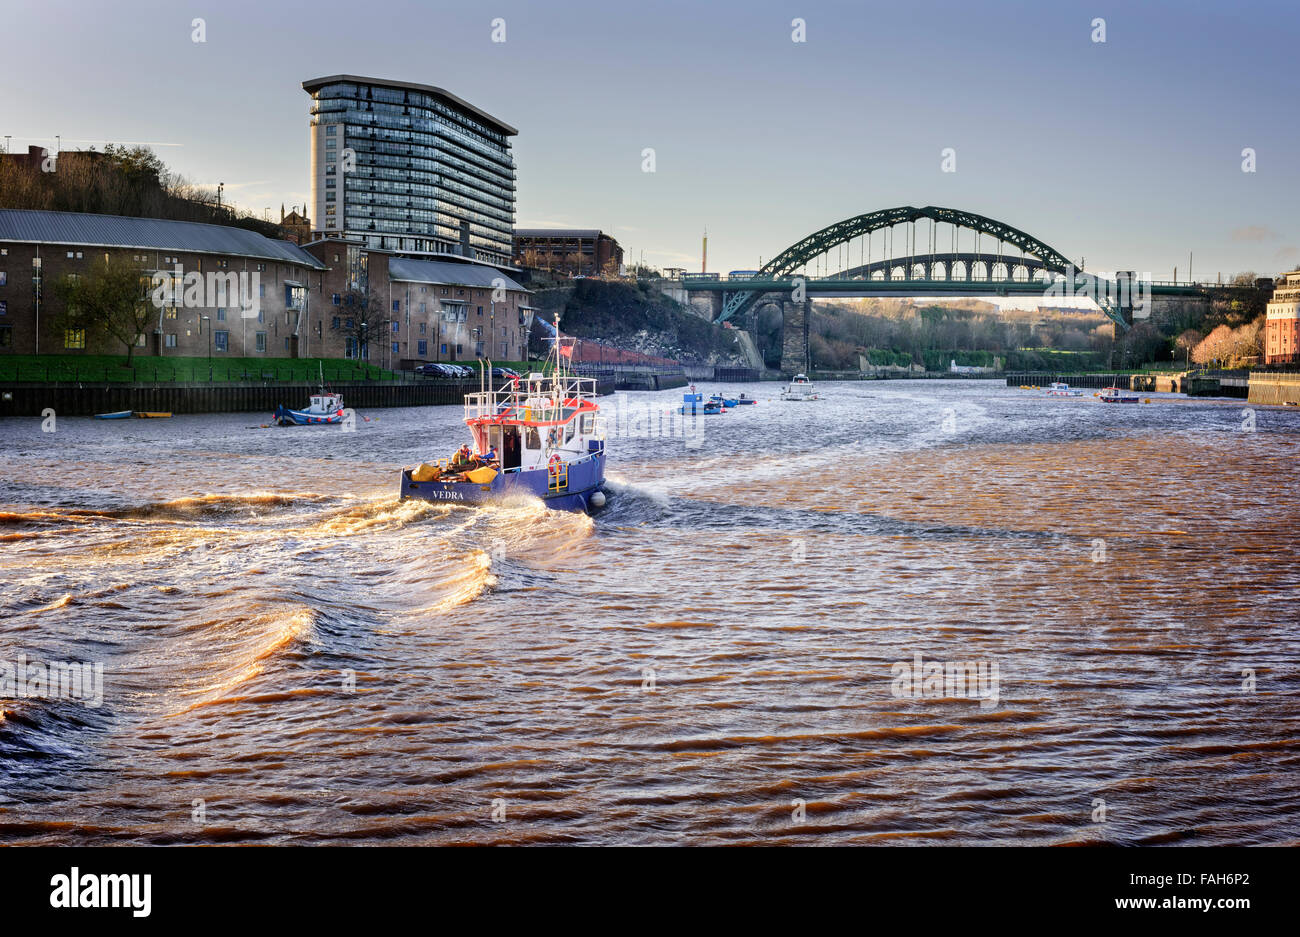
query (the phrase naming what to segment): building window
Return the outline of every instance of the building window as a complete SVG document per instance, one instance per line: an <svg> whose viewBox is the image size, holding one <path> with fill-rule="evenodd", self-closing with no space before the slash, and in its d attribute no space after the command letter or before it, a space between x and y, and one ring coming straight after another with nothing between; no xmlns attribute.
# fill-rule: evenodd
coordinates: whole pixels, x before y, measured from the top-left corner
<svg viewBox="0 0 1300 937"><path fill-rule="evenodd" d="M400 353L400 348L398 342L391 342L391 348L392 354L397 355Z"/></svg>
<svg viewBox="0 0 1300 937"><path fill-rule="evenodd" d="M392 332L396 334L400 332L400 321L392 321Z"/></svg>
<svg viewBox="0 0 1300 937"><path fill-rule="evenodd" d="M340 317L333 317L332 322L332 329L340 329Z"/></svg>
<svg viewBox="0 0 1300 937"><path fill-rule="evenodd" d="M426 323L422 322L419 325L419 334L423 335L426 334ZM3 314L3 303L0 303L0 314Z"/></svg>
<svg viewBox="0 0 1300 937"><path fill-rule="evenodd" d="M169 348L173 348L177 347L177 333L167 333L165 336L165 347Z"/></svg>
<svg viewBox="0 0 1300 937"><path fill-rule="evenodd" d="M12 327L8 325L0 325L0 348L7 348L12 347Z"/></svg>
<svg viewBox="0 0 1300 937"><path fill-rule="evenodd" d="M3 300L0 300L0 315L7 315L7 301Z"/></svg>
<svg viewBox="0 0 1300 937"><path fill-rule="evenodd" d="M255 350L260 353L266 351L267 332L257 332L255 335Z"/></svg>
<svg viewBox="0 0 1300 937"><path fill-rule="evenodd" d="M213 333L214 347L217 352L224 352L228 351L229 343L229 331L220 330Z"/></svg>
<svg viewBox="0 0 1300 937"><path fill-rule="evenodd" d="M326 133L331 136L336 135L337 129L337 125L330 124L326 128Z"/></svg>
<svg viewBox="0 0 1300 937"><path fill-rule="evenodd" d="M421 358L427 356L427 340L421 340L417 342L418 354Z"/></svg>
<svg viewBox="0 0 1300 937"><path fill-rule="evenodd" d="M447 354L448 350L448 346L445 342L440 345L440 351L443 355Z"/></svg>
<svg viewBox="0 0 1300 937"><path fill-rule="evenodd" d="M400 300L394 300L392 306L392 311L396 313L396 312L400 312Z"/></svg>
<svg viewBox="0 0 1300 937"><path fill-rule="evenodd" d="M85 329L67 329L64 334L65 349L85 349Z"/></svg>
<svg viewBox="0 0 1300 937"><path fill-rule="evenodd" d="M7 285L7 271L0 271L0 288Z"/></svg>
<svg viewBox="0 0 1300 937"><path fill-rule="evenodd" d="M286 352L290 352L290 337L286 336L284 340L284 347Z"/></svg>
<svg viewBox="0 0 1300 937"><path fill-rule="evenodd" d="M224 308L217 308L217 321L226 321L226 312Z"/></svg>
<svg viewBox="0 0 1300 937"><path fill-rule="evenodd" d="M332 304L336 306L341 305L341 299L340 294L336 293L332 293ZM337 261L337 254L334 259Z"/></svg>
<svg viewBox="0 0 1300 937"><path fill-rule="evenodd" d="M259 324L264 323L264 311L259 308L257 316L257 320Z"/></svg>

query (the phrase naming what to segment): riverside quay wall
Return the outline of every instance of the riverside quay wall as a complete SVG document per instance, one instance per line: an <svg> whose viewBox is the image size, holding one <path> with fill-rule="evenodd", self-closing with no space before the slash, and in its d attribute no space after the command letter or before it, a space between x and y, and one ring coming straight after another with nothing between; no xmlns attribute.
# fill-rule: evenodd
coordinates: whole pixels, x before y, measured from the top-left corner
<svg viewBox="0 0 1300 937"><path fill-rule="evenodd" d="M90 386L70 383L0 384L0 416L41 416L48 408L61 416L84 416L128 410L181 413L233 412L272 412L281 404L296 408L305 407L311 394L319 392L319 385L306 383L250 384L122 384ZM466 394L480 391L478 382L429 382L413 383L362 383L332 382L330 388L343 394L346 407L361 408L461 405ZM614 392L613 382L597 381L597 394L605 395Z"/></svg>
<svg viewBox="0 0 1300 937"><path fill-rule="evenodd" d="M1262 404L1283 405L1287 404L1300 406L1300 372L1270 372L1260 371L1250 373L1249 382L1248 402Z"/></svg>

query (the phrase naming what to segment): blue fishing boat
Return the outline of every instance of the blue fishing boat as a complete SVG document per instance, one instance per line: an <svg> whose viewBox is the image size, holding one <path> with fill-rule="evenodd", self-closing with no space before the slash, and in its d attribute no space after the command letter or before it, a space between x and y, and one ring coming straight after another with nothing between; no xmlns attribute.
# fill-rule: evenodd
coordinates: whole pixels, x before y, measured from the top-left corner
<svg viewBox="0 0 1300 937"><path fill-rule="evenodd" d="M473 436L473 450L467 444L449 459L404 468L401 473L400 498L473 505L524 495L538 496L550 509L581 510L601 508L605 503L605 435L599 421L595 379L578 377L568 372L565 362L571 356L573 339L556 336L549 372L537 372L507 380L500 389L490 389L491 362L480 373L483 390L465 397L464 421Z"/></svg>
<svg viewBox="0 0 1300 937"><path fill-rule="evenodd" d="M752 405L757 402L755 398L749 397L743 393L735 400L734 405Z"/></svg>
<svg viewBox="0 0 1300 937"><path fill-rule="evenodd" d="M282 426L322 424L338 424L344 419L343 399L341 394L327 392L322 389L321 393L312 395L309 406L302 410L294 410L282 405L278 406L273 418Z"/></svg>
<svg viewBox="0 0 1300 937"><path fill-rule="evenodd" d="M104 420L109 420L126 419L131 418L133 411L129 410L115 412L98 414L93 415L95 419Z"/></svg>
<svg viewBox="0 0 1300 937"><path fill-rule="evenodd" d="M683 393L683 404L678 408L678 412L683 415L716 414L725 412L722 403L715 400L704 401L701 393Z"/></svg>
<svg viewBox="0 0 1300 937"><path fill-rule="evenodd" d="M725 398L720 394L714 394L710 397L710 401L717 403L722 407L733 408L739 405L739 399L733 399Z"/></svg>

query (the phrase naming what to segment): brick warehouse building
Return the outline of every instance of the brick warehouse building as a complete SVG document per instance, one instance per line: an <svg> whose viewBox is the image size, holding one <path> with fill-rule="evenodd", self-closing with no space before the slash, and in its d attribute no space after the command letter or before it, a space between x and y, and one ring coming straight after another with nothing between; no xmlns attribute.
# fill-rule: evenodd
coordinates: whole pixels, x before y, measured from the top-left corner
<svg viewBox="0 0 1300 937"><path fill-rule="evenodd" d="M357 357L356 336L348 333L347 297L349 290L363 286L382 301L382 347L364 349L368 361L396 367L423 362L474 360L480 356L501 360L523 360L526 356L528 330L532 325L533 309L529 304L530 292L496 268L485 264L408 258L340 239L323 239L302 247L327 267L320 293L320 313L315 325L330 342L328 356Z"/></svg>
<svg viewBox="0 0 1300 937"><path fill-rule="evenodd" d="M144 218L41 211L0 210L0 354L123 354L126 350L116 341L98 342L73 330L59 332L52 326L61 307L50 286L65 274L86 275L96 261L112 254L138 264L145 276L156 271L198 273L204 280L243 275L249 292L257 279L257 315L244 317L233 292L218 306L218 296L204 295L201 303L189 302L179 289L159 311L157 325L138 343L142 353L165 356L288 357L358 357L390 368L425 361L473 359L479 354L503 360L520 360L532 315L528 291L495 268L483 264L409 260L340 240L323 241L301 247L240 228ZM344 300L350 287L369 290L383 310L380 333L364 348L348 333Z"/></svg>
<svg viewBox="0 0 1300 937"><path fill-rule="evenodd" d="M513 260L516 265L550 270L574 276L618 275L623 261L623 250L614 238L597 229L515 229L513 244Z"/></svg>
<svg viewBox="0 0 1300 937"><path fill-rule="evenodd" d="M1300 363L1300 270L1278 276L1272 298L1267 307L1265 331L1263 346L1265 364L1287 364Z"/></svg>

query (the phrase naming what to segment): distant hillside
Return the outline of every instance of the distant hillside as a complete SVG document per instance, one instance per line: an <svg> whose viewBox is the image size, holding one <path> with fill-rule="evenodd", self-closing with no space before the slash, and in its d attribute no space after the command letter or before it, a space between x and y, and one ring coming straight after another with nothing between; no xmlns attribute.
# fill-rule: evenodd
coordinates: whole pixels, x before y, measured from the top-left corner
<svg viewBox="0 0 1300 937"><path fill-rule="evenodd" d="M598 341L612 346L690 363L736 365L746 364L735 331L713 325L649 285L584 278L568 286L539 290L534 296L534 304L543 318L553 322L557 311L561 316L561 329L565 334Z"/></svg>

